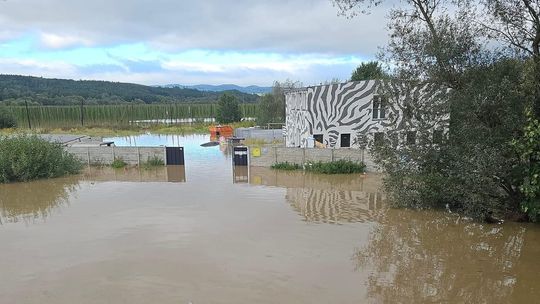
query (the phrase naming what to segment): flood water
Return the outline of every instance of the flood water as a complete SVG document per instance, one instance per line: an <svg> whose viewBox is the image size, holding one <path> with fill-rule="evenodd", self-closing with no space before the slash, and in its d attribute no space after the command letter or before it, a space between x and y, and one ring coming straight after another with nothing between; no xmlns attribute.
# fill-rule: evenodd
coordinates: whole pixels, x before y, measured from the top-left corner
<svg viewBox="0 0 540 304"><path fill-rule="evenodd" d="M381 176L373 175L328 176L276 171L263 168L233 168L226 149L220 146L203 148L198 145L208 140L207 136L169 137L147 137L115 140L118 145L126 145L130 142L185 146L186 166L148 170L92 168L77 176L26 183L0 185L0 303L355 303L534 303L540 300L540 225L508 223L501 225L485 225L461 219L451 214L388 209L379 190Z"/></svg>

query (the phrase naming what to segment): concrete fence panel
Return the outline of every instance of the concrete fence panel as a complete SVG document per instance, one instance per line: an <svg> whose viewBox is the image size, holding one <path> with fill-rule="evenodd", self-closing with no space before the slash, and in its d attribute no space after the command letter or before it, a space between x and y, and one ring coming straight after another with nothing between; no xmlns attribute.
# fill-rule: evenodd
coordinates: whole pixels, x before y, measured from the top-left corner
<svg viewBox="0 0 540 304"><path fill-rule="evenodd" d="M92 165L95 164L110 165L117 158L122 160L131 165L138 165L147 161L148 159L156 157L165 162L165 149L162 147L111 147L107 146L93 147L83 147L69 146L64 149L78 158L85 163Z"/></svg>

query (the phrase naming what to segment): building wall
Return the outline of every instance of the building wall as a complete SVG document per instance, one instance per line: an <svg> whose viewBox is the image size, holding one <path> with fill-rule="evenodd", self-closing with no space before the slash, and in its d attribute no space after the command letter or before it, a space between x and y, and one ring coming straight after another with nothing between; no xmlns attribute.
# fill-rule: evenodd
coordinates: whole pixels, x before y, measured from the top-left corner
<svg viewBox="0 0 540 304"><path fill-rule="evenodd" d="M251 153L249 153L249 162L250 166L259 167L269 167L277 163L281 163L285 162L303 165L310 162L327 162L341 160L349 160L355 162L363 162L366 166L366 171L371 172L379 172L380 168L374 162L368 150L364 149L342 148L344 149L327 149L305 148L283 147L268 145L259 146L260 151L259 155L255 156Z"/></svg>
<svg viewBox="0 0 540 304"><path fill-rule="evenodd" d="M272 141L283 141L283 131L280 129L268 129L268 130L257 128L236 128L234 131L234 136L236 137L250 139L256 139L263 140L271 142Z"/></svg>
<svg viewBox="0 0 540 304"><path fill-rule="evenodd" d="M87 147L69 146L63 148L68 152L72 154L87 164L95 164L110 165L116 158L120 158L128 164L133 165L138 165L144 163L150 158L157 157L165 162L166 158L165 147L117 147L111 146Z"/></svg>
<svg viewBox="0 0 540 304"><path fill-rule="evenodd" d="M286 93L286 147L308 147L308 139L317 134L323 135L323 144L330 148L338 148L342 147L341 134L350 134L350 148L365 148L373 139L374 133L382 132L388 135L395 134L396 141L404 141L404 131L447 129L449 117L448 112L444 107L445 91L430 84L425 84L414 86L403 83L373 80L316 86ZM380 119L373 118L373 100L376 95L382 96L386 99L385 118Z"/></svg>

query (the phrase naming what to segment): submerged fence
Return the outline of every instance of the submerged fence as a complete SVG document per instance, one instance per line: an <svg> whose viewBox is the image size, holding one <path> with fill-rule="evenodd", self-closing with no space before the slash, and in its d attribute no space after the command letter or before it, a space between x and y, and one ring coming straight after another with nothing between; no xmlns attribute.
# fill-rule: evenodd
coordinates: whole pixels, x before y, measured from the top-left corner
<svg viewBox="0 0 540 304"><path fill-rule="evenodd" d="M310 162L327 162L341 160L348 160L356 162L363 162L366 166L367 172L380 172L380 168L375 163L371 155L368 150L347 148L334 149L320 148L293 148L268 145L264 145L257 147L250 147L251 152L248 163L252 166L269 167L277 163L287 162L301 165Z"/></svg>
<svg viewBox="0 0 540 304"><path fill-rule="evenodd" d="M13 113L19 126L29 126L28 119L32 127L50 128L55 127L74 127L83 125L90 126L128 125L138 121L155 122L162 122L203 121L204 119L215 118L217 111L217 104L122 104L120 105L94 105L72 106L29 106L28 109L23 106L6 106L7 110ZM241 113L243 117L255 117L257 114L257 104L240 104Z"/></svg>

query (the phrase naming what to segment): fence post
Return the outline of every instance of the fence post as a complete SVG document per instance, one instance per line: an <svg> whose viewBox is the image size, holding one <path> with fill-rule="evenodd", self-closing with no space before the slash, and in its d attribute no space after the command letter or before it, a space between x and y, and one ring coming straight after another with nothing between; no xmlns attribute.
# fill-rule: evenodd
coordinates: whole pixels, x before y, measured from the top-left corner
<svg viewBox="0 0 540 304"><path fill-rule="evenodd" d="M306 148L303 148L303 152L302 165L303 165L307 162L305 161L306 155Z"/></svg>
<svg viewBox="0 0 540 304"><path fill-rule="evenodd" d="M331 162L334 162L334 148L332 148L331 151Z"/></svg>
<svg viewBox="0 0 540 304"><path fill-rule="evenodd" d="M277 148L275 145L274 148L275 161L276 165L278 163Z"/></svg>
<svg viewBox="0 0 540 304"><path fill-rule="evenodd" d="M138 146L137 147L137 162L139 168L140 166L140 150Z"/></svg>
<svg viewBox="0 0 540 304"><path fill-rule="evenodd" d="M87 161L89 167L91 163L90 156L90 147L87 147Z"/></svg>
<svg viewBox="0 0 540 304"><path fill-rule="evenodd" d="M113 145L112 148L112 162L114 162L116 157L115 156L115 149Z"/></svg>

